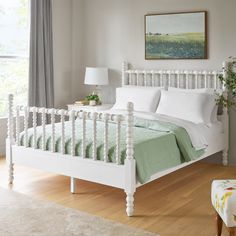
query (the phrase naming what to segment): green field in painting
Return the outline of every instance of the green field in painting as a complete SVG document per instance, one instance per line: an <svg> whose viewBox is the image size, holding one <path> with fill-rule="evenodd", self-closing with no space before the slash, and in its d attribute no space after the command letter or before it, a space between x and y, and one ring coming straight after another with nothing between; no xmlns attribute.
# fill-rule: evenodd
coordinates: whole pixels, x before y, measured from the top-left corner
<svg viewBox="0 0 236 236"><path fill-rule="evenodd" d="M205 52L205 44L204 33L184 33L182 34L157 35L154 35L146 34L146 59L161 58L204 58Z"/></svg>

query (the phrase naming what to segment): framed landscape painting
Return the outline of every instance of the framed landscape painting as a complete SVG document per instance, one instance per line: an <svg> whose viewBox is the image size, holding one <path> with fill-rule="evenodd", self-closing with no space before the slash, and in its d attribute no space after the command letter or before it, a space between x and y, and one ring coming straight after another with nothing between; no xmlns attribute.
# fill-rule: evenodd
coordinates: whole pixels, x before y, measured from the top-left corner
<svg viewBox="0 0 236 236"><path fill-rule="evenodd" d="M149 60L150 59L207 59L207 11L199 11L197 12L171 13L159 14L151 14L145 15L145 59Z"/></svg>

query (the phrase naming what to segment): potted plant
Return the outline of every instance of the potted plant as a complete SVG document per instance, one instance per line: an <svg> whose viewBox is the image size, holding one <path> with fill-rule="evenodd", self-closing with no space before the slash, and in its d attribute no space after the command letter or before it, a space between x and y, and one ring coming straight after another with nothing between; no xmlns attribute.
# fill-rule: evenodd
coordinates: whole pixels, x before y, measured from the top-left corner
<svg viewBox="0 0 236 236"><path fill-rule="evenodd" d="M86 100L89 101L89 105L91 106L95 106L95 105L99 104L100 100L99 96L93 92L93 93L88 95L87 97L86 95Z"/></svg>
<svg viewBox="0 0 236 236"><path fill-rule="evenodd" d="M227 64L226 68L223 68L225 73L225 76L221 74L218 77L221 82L223 86L226 90L228 94L228 96L225 96L225 94L217 94L218 96L217 100L217 104L228 108L232 107L232 108L236 106L236 58L230 57L229 56L230 61Z"/></svg>

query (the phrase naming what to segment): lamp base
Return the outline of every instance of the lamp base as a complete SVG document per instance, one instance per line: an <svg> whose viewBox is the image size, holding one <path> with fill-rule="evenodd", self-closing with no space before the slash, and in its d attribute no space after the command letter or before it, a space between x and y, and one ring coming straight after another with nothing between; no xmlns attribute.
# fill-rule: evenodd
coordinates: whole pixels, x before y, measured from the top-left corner
<svg viewBox="0 0 236 236"><path fill-rule="evenodd" d="M102 103L101 87L97 85L96 84L96 89L92 92L97 95L98 95L99 99L99 102L98 100L97 105L101 105Z"/></svg>

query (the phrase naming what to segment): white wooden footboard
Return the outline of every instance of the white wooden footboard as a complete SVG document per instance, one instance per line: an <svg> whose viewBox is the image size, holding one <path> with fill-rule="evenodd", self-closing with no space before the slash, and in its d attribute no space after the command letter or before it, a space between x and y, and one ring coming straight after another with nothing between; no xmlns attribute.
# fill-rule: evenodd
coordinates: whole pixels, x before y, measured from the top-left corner
<svg viewBox="0 0 236 236"><path fill-rule="evenodd" d="M133 103L127 103L127 115L105 114L93 112L77 111L70 111L58 109L51 109L32 107L17 106L13 112L13 95L9 95L8 137L6 142L7 156L7 162L9 166L9 183L12 184L14 177L14 164L20 164L52 172L72 177L71 178L71 192L75 193L75 178L78 178L123 189L127 195L127 207L126 209L127 215L132 216L134 205L134 194L136 186L135 161L133 157ZM116 123L116 140L115 163L109 162L108 157L109 143L108 145L109 133L108 128L111 122ZM104 161L97 160L97 121L104 121ZM92 146L92 159L86 158L86 147L87 143L86 134L86 125L88 120L91 120L93 125ZM126 123L126 157L124 165L121 164L120 135L121 125ZM75 119L82 119L81 155L76 157L76 140L75 136L77 129ZM71 124L71 154L65 154L65 122L67 118ZM60 152L56 152L56 147L55 124L58 119L60 123L61 148ZM51 151L46 151L46 124L51 124ZM37 146L37 125L42 126L42 144L39 150ZM24 146L21 145L20 134L20 121L23 114L24 120ZM29 147L29 133L28 129L32 126L33 130L33 142L32 147ZM32 117L32 122L31 122L30 117ZM15 122L13 118L15 115Z"/></svg>

